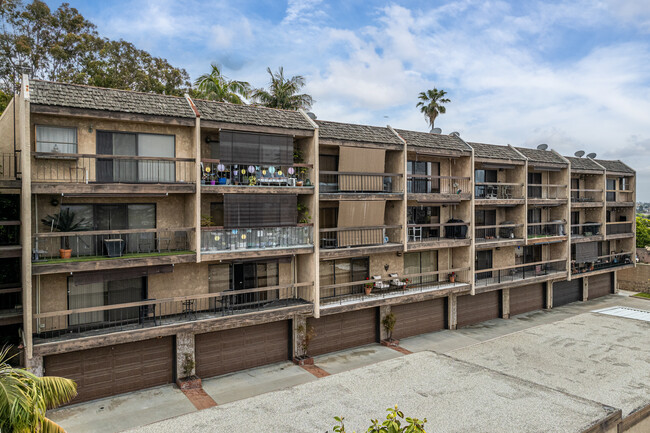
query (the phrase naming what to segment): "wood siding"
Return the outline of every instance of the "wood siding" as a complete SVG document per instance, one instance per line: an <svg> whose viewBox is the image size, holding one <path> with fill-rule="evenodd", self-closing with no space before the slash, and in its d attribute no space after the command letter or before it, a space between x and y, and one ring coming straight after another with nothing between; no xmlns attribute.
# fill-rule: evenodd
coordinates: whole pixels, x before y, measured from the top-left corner
<svg viewBox="0 0 650 433"><path fill-rule="evenodd" d="M613 273L606 273L604 274L592 276L588 278L588 298L592 299L600 297L605 296L613 292Z"/></svg>
<svg viewBox="0 0 650 433"><path fill-rule="evenodd" d="M457 299L457 326L458 328L501 317L501 290L496 291L488 292L471 296L472 295L460 296Z"/></svg>
<svg viewBox="0 0 650 433"><path fill-rule="evenodd" d="M539 283L518 287L510 288L510 317L532 311L544 309L546 297L545 288L545 283Z"/></svg>
<svg viewBox="0 0 650 433"><path fill-rule="evenodd" d="M582 279L578 278L570 281L553 282L553 308L570 303L582 300Z"/></svg>
<svg viewBox="0 0 650 433"><path fill-rule="evenodd" d="M396 322L392 338L399 339L440 330L446 328L446 298L439 298L427 301L405 304L393 306L391 310L396 318Z"/></svg>
<svg viewBox="0 0 650 433"><path fill-rule="evenodd" d="M325 316L318 319L308 318L308 325L314 326L315 336L309 346L308 354L314 356L373 343L378 341L378 332L377 311L376 307L367 309L344 313Z"/></svg>

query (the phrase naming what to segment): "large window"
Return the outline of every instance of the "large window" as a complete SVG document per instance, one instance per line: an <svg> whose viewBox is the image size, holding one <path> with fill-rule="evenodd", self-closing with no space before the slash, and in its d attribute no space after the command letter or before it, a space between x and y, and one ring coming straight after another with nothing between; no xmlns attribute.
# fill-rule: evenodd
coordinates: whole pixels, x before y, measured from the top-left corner
<svg viewBox="0 0 650 433"><path fill-rule="evenodd" d="M492 250L484 250L482 251L477 251L476 254L475 266L475 270L478 271L486 269L491 269L493 266L493 254ZM476 272L476 280L491 278L493 273L491 272Z"/></svg>
<svg viewBox="0 0 650 433"><path fill-rule="evenodd" d="M351 282L363 281L370 277L369 272L369 257L356 258L324 261L320 262L320 287ZM359 285L339 287L340 288L321 289L321 298L331 297L354 293L361 293L363 290L363 284Z"/></svg>
<svg viewBox="0 0 650 433"><path fill-rule="evenodd" d="M475 183L497 183L497 170L492 170L476 169L475 172ZM496 185L476 185L475 192L476 198L485 198L494 196L495 198L497 195L497 189Z"/></svg>
<svg viewBox="0 0 650 433"><path fill-rule="evenodd" d="M425 285L437 282L439 279L439 275L429 275L413 277L409 277L409 275L419 274L438 271L438 264L437 251L424 251L422 252L408 253L404 254L404 274L410 281L409 285Z"/></svg>
<svg viewBox="0 0 650 433"><path fill-rule="evenodd" d="M440 223L440 206L409 206L407 209L407 219L409 225L416 225L416 227L409 227L409 240L415 241L424 239L440 237L440 227L422 227L422 225L435 224Z"/></svg>
<svg viewBox="0 0 650 433"><path fill-rule="evenodd" d="M606 200L609 201L615 201L616 199L616 179L610 178L609 177L606 181L606 190L607 188L606 196Z"/></svg>
<svg viewBox="0 0 650 433"><path fill-rule="evenodd" d="M440 193L440 179L436 177L427 178L426 176L440 176L440 164L437 162L415 161L407 161L407 174L412 175L422 175L425 177L415 177L408 182L408 192L413 193Z"/></svg>
<svg viewBox="0 0 650 433"><path fill-rule="evenodd" d="M121 304L140 301L146 298L146 278L139 278L123 279L78 285L74 283L74 278L69 278L68 285L68 309L76 309ZM117 322L134 321L139 319L140 307L132 307L128 308L76 314L69 317L69 325L77 325L107 322Z"/></svg>
<svg viewBox="0 0 650 433"><path fill-rule="evenodd" d="M61 127L38 125L36 127L36 152L66 153L77 154L77 129L69 127Z"/></svg>
<svg viewBox="0 0 650 433"><path fill-rule="evenodd" d="M258 134L222 131L220 134L219 143L212 143L211 150L211 157L218 159L225 164L281 164L286 165L293 164L293 140L290 136Z"/></svg>
<svg viewBox="0 0 650 433"><path fill-rule="evenodd" d="M528 198L542 198L542 187L537 185L542 185L542 173L536 172L529 172L528 175Z"/></svg>
<svg viewBox="0 0 650 433"><path fill-rule="evenodd" d="M246 194L227 194L224 198L224 227L229 228L279 227L284 226L295 226L297 223L297 195L291 195Z"/></svg>

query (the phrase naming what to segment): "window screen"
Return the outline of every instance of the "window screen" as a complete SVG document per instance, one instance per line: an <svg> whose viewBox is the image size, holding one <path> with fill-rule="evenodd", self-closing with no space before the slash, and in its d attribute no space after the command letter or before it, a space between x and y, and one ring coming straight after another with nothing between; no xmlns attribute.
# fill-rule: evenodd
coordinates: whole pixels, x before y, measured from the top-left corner
<svg viewBox="0 0 650 433"><path fill-rule="evenodd" d="M224 196L224 227L231 228L270 227L291 226L295 226L297 222L297 195L280 195L274 196L263 194L229 194Z"/></svg>
<svg viewBox="0 0 650 433"><path fill-rule="evenodd" d="M225 164L293 164L293 139L289 136L281 136L245 133L233 132L221 132L220 137L218 158Z"/></svg>
<svg viewBox="0 0 650 433"><path fill-rule="evenodd" d="M59 127L38 125L36 127L36 152L71 153L77 153L77 132L76 128Z"/></svg>

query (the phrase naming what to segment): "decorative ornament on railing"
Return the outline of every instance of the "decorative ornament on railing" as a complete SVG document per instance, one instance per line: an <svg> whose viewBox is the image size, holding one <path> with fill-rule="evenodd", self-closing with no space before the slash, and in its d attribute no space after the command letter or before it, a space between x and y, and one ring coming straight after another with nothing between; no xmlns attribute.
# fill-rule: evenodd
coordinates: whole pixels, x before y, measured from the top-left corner
<svg viewBox="0 0 650 433"><path fill-rule="evenodd" d="M274 174L276 170L274 166L270 166L268 169L269 173Z"/></svg>
<svg viewBox="0 0 650 433"><path fill-rule="evenodd" d="M252 174L257 170L255 170L255 166L250 165L249 167L248 165L248 171L251 175Z"/></svg>
<svg viewBox="0 0 650 433"><path fill-rule="evenodd" d="M293 175L295 173L295 169L293 167L289 167L288 170L287 169L289 175Z"/></svg>
<svg viewBox="0 0 650 433"><path fill-rule="evenodd" d="M221 172L225 171L225 165L221 163L217 165L217 170Z"/></svg>

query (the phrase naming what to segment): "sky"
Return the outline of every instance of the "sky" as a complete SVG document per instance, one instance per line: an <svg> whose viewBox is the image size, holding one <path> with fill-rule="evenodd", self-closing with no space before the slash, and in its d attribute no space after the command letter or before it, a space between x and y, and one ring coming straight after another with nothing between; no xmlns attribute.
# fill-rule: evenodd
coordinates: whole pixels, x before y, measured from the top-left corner
<svg viewBox="0 0 650 433"><path fill-rule="evenodd" d="M566 156L580 150L598 153L598 158L623 160L637 171L637 200L650 201L650 0L486 1L462 0L436 1L214 0L113 0L109 1L67 0L96 25L102 36L125 39L187 71L193 79L209 71L212 61L221 64L227 77L247 81L257 88L268 85L267 68L284 67L285 75L303 75L307 81L305 91L315 98L312 110L320 119L428 131L428 125L416 106L418 93L435 87L446 91L451 102L435 124L446 133L457 131L465 140L533 147L543 142ZM61 1L46 0L50 6L57 7Z"/></svg>

